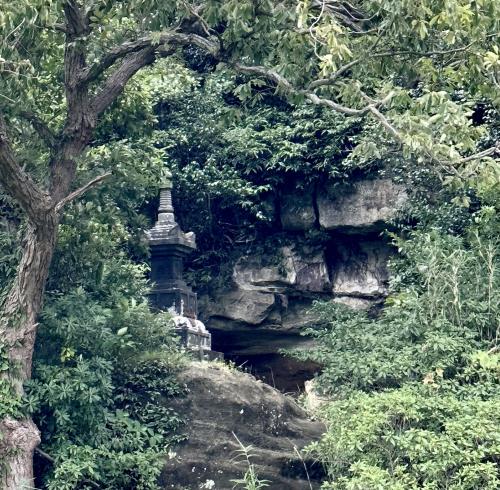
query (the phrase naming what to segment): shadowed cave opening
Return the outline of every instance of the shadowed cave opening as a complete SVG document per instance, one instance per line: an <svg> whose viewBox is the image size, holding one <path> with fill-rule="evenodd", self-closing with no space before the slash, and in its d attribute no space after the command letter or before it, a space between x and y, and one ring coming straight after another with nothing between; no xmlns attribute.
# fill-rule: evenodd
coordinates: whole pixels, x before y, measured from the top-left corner
<svg viewBox="0 0 500 490"><path fill-rule="evenodd" d="M298 339L304 341L303 337L270 331L266 332L262 331L257 333L252 331L226 331L211 329L213 349L224 353L225 359L233 362L243 370L282 392L297 395L304 391L306 381L312 379L321 369L320 365L311 361L300 361L278 351L296 345Z"/></svg>

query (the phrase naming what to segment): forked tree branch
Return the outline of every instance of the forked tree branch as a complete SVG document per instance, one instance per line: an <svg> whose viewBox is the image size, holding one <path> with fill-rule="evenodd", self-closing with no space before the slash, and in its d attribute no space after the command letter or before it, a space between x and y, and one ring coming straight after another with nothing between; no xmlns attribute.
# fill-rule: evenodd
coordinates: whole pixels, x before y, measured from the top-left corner
<svg viewBox="0 0 500 490"><path fill-rule="evenodd" d="M66 34L70 36L77 37L87 33L89 33L89 20L86 16L82 9L75 0L65 0L63 4L66 22L65 29Z"/></svg>
<svg viewBox="0 0 500 490"><path fill-rule="evenodd" d="M49 195L41 189L21 167L18 162L8 136L6 121L0 113L0 183L8 194L17 201L28 217L33 223L37 223L52 206L52 201Z"/></svg>

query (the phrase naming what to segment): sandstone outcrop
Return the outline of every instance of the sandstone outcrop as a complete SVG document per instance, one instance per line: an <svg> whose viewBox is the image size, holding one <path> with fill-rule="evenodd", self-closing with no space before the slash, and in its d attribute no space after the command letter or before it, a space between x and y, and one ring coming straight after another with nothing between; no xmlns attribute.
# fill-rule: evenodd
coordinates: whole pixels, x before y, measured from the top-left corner
<svg viewBox="0 0 500 490"><path fill-rule="evenodd" d="M387 267L387 263L392 251L382 240L371 240L355 241L351 239L337 242L333 246L333 252L331 256L332 284L332 292L335 297L346 297L369 300L376 300L383 297L387 292L387 285L389 277Z"/></svg>
<svg viewBox="0 0 500 490"><path fill-rule="evenodd" d="M407 198L404 188L389 179L375 179L360 181L351 186L325 187L318 192L317 203L320 224L322 228L330 231L334 230L355 233L364 233L382 230L402 206Z"/></svg>
<svg viewBox="0 0 500 490"><path fill-rule="evenodd" d="M281 198L281 223L284 230L289 231L306 231L318 226L328 231L339 230L346 233L365 233L382 230L407 200L407 194L403 186L395 183L390 178L375 178L357 181L353 184L326 184L320 185L315 189L310 188L285 190Z"/></svg>
<svg viewBox="0 0 500 490"><path fill-rule="evenodd" d="M244 256L236 264L233 271L233 281L241 290L254 290L278 292L284 292L293 290L315 292L319 293L328 291L331 286L325 256L323 250L315 250L310 247L304 247L300 249L287 246L279 248L273 263L266 265L266 257L258 256Z"/></svg>
<svg viewBox="0 0 500 490"><path fill-rule="evenodd" d="M215 349L224 352L238 362L246 362L256 368L255 373L268 381L270 377L282 390L295 389L300 380L291 374L294 370L306 379L318 371L318 366L280 360L280 349L311 347L311 340L300 335L305 327L316 325L310 310L314 300L333 300L357 309L377 309L382 303L387 293L388 279L387 261L395 250L380 234L407 199L405 189L385 177L359 181L349 186L320 185L315 189L287 189L281 197L280 214L282 226L291 244L277 248L272 255L243 255L236 262L233 268L231 281L225 288L211 291L211 295L199 298L201 317L212 333ZM323 235L323 242L313 247L303 237L313 229Z"/></svg>

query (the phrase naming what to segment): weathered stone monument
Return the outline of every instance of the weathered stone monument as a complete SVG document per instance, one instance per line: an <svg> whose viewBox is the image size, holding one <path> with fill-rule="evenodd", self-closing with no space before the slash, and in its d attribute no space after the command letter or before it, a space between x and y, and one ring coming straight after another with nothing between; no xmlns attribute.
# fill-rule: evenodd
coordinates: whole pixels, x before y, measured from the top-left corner
<svg viewBox="0 0 500 490"><path fill-rule="evenodd" d="M197 319L197 296L182 278L184 258L196 248L195 233L184 233L176 222L172 202L171 191L172 187L171 176L169 171L160 187L160 201L157 220L153 228L147 232L148 241L151 253L151 278L153 285L150 295L150 300L153 308L172 312L175 327L184 346L190 350L199 352L201 357L214 358L222 355L211 351L211 336L203 323Z"/></svg>

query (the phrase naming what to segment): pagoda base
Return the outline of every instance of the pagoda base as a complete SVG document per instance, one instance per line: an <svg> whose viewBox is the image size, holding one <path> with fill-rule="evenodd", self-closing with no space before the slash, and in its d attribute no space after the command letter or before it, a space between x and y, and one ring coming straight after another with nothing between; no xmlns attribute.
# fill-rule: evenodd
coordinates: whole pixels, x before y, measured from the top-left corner
<svg viewBox="0 0 500 490"><path fill-rule="evenodd" d="M211 335L206 328L204 324L200 320L194 319L179 315L175 315L173 318L175 326L174 329L179 336L182 344L188 351L192 352L195 356L201 360L223 360L224 357L222 353L213 351L211 349Z"/></svg>

